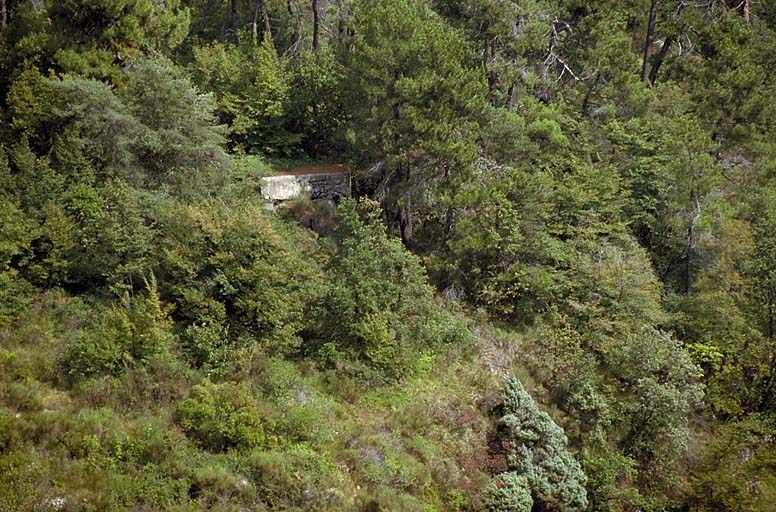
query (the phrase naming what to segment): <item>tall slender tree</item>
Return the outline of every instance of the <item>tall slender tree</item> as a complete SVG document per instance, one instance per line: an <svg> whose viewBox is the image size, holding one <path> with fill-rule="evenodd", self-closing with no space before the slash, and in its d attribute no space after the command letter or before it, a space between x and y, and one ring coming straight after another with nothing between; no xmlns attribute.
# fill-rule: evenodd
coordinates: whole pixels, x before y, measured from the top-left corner
<svg viewBox="0 0 776 512"><path fill-rule="evenodd" d="M356 36L350 62L351 106L356 151L362 168L369 170L361 176L365 186L382 199L393 225L398 227L405 243L412 244L415 226L424 218L424 211L446 187L450 186L465 173L475 156L474 140L476 112L485 96L484 86L475 69L467 67L468 48L458 32L452 29L421 0L357 1L354 28Z"/></svg>

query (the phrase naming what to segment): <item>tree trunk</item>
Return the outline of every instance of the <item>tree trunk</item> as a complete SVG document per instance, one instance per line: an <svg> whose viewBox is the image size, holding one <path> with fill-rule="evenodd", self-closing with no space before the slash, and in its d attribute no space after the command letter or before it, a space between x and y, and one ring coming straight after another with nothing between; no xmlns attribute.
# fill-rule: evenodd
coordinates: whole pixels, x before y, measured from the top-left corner
<svg viewBox="0 0 776 512"><path fill-rule="evenodd" d="M759 397L759 402L757 405L757 411L763 413L770 410L773 399L773 392L776 387L776 355L772 354L771 357L768 374L764 385Z"/></svg>
<svg viewBox="0 0 776 512"><path fill-rule="evenodd" d="M258 34L258 19L261 15L263 22L263 34L268 34L270 38L272 38L271 27L268 13L266 0L255 0L252 24L252 36L254 45L256 46L260 44L260 40Z"/></svg>
<svg viewBox="0 0 776 512"><path fill-rule="evenodd" d="M312 48L314 52L318 50L319 42L319 21L318 0L312 0L313 22L313 37Z"/></svg>
<svg viewBox="0 0 776 512"><path fill-rule="evenodd" d="M288 14L292 24L293 28L291 36L291 43L288 49L292 51L295 49L300 37L298 30L298 23L295 18L291 0L288 0L286 4Z"/></svg>
<svg viewBox="0 0 776 512"><path fill-rule="evenodd" d="M409 163L399 164L398 173L399 188L404 190L399 198L399 224L402 242L405 246L409 248L413 237L412 204L411 193L410 188L411 168ZM394 113L398 121L399 112L397 108Z"/></svg>
<svg viewBox="0 0 776 512"><path fill-rule="evenodd" d="M769 368L768 378L762 392L760 394L760 400L757 408L759 412L765 412L769 409L773 399L773 392L776 385L776 354L772 353ZM775 330L774 307L774 302L776 298L776 293L770 288L767 293L767 311L768 316L767 323L767 336L772 348L776 334Z"/></svg>
<svg viewBox="0 0 776 512"><path fill-rule="evenodd" d="M744 19L747 24L750 24L750 0L743 0L741 4L741 9L742 15Z"/></svg>
<svg viewBox="0 0 776 512"><path fill-rule="evenodd" d="M642 69L642 82L649 84L649 61L651 46L653 41L658 5L659 0L651 0L650 10L645 42Z"/></svg>
<svg viewBox="0 0 776 512"><path fill-rule="evenodd" d="M240 47L240 37L238 25L238 4L237 0L231 0L231 29L233 30L235 39L235 44Z"/></svg>
<svg viewBox="0 0 776 512"><path fill-rule="evenodd" d="M411 204L409 196L405 196L405 201L400 208L399 215L401 237L403 244L407 247L409 247L412 240L413 234L412 217Z"/></svg>
<svg viewBox="0 0 776 512"><path fill-rule="evenodd" d="M507 95L506 106L507 110L512 111L514 104L514 88L517 83L513 80L510 84L507 90Z"/></svg>
<svg viewBox="0 0 776 512"><path fill-rule="evenodd" d="M269 34L270 38L272 37L272 33L269 14L267 4L267 0L259 0L261 8L261 14L263 19L264 27L265 34Z"/></svg>
<svg viewBox="0 0 776 512"><path fill-rule="evenodd" d="M654 62L649 73L649 85L655 85L659 69L670 50L673 43L676 38L674 35L671 35L666 38L662 47L660 51L656 57Z"/></svg>
<svg viewBox="0 0 776 512"><path fill-rule="evenodd" d="M0 35L4 32L7 27L8 22L7 7L7 0L0 0Z"/></svg>
<svg viewBox="0 0 776 512"><path fill-rule="evenodd" d="M600 79L600 71L598 71L591 82L585 93L581 107L584 115L588 115L589 111L589 102L592 95Z"/></svg>
<svg viewBox="0 0 776 512"><path fill-rule="evenodd" d="M659 69L667 56L671 50L673 44L678 38L677 34L672 34L667 36L662 46L651 67L651 70L649 74L649 81L650 85L654 85L656 82ZM686 6L685 2L679 2L675 12L675 17L678 19L682 14Z"/></svg>
<svg viewBox="0 0 776 512"><path fill-rule="evenodd" d="M768 308L768 339L773 340L776 335L775 329L774 312L774 292L769 293Z"/></svg>
<svg viewBox="0 0 776 512"><path fill-rule="evenodd" d="M695 226L701 215L700 206L697 198L693 189L691 192L691 200L694 204L695 210L689 224L688 230L685 263L685 283L684 290L685 294L689 294L692 282L692 254L695 236Z"/></svg>
<svg viewBox="0 0 776 512"><path fill-rule="evenodd" d="M252 23L252 38L254 46L258 46L258 17L259 17L262 0L258 0L255 2Z"/></svg>

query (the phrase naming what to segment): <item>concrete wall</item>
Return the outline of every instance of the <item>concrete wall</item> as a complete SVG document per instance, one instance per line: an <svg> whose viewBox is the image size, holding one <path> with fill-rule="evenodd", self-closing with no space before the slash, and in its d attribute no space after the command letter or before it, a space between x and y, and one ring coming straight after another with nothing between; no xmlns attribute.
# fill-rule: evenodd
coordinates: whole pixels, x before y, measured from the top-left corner
<svg viewBox="0 0 776 512"><path fill-rule="evenodd" d="M335 173L323 173L266 177L261 180L261 193L265 200L272 201L284 201L303 194L307 194L313 199L319 199L351 196L350 178L348 172L337 172Z"/></svg>

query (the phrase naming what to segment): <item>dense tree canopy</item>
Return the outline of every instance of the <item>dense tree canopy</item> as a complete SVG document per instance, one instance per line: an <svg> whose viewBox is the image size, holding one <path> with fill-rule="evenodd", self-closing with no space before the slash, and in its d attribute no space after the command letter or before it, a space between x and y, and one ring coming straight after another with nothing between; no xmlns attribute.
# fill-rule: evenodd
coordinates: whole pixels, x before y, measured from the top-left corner
<svg viewBox="0 0 776 512"><path fill-rule="evenodd" d="M143 510L566 511L770 511L776 498L776 398L776 3L748 0L0 0L0 510ZM261 177L297 165L348 163L355 197L333 205L300 198L269 212L260 195Z"/></svg>

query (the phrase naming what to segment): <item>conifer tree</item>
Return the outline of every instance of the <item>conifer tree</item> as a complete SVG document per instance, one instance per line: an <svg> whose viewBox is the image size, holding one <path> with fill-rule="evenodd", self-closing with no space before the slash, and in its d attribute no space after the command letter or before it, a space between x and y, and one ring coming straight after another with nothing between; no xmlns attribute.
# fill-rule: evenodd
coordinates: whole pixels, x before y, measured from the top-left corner
<svg viewBox="0 0 776 512"><path fill-rule="evenodd" d="M511 504L502 510L526 511L531 509L523 495L529 491L534 504L542 510L581 511L587 507L586 478L579 464L567 449L567 439L562 429L545 412L541 411L531 397L515 377L510 377L502 390L503 414L498 423L498 437L505 452L509 472L498 476L503 485L492 484L488 493L490 510L501 510L494 504L503 501ZM508 489L512 496L506 499L497 489Z"/></svg>

